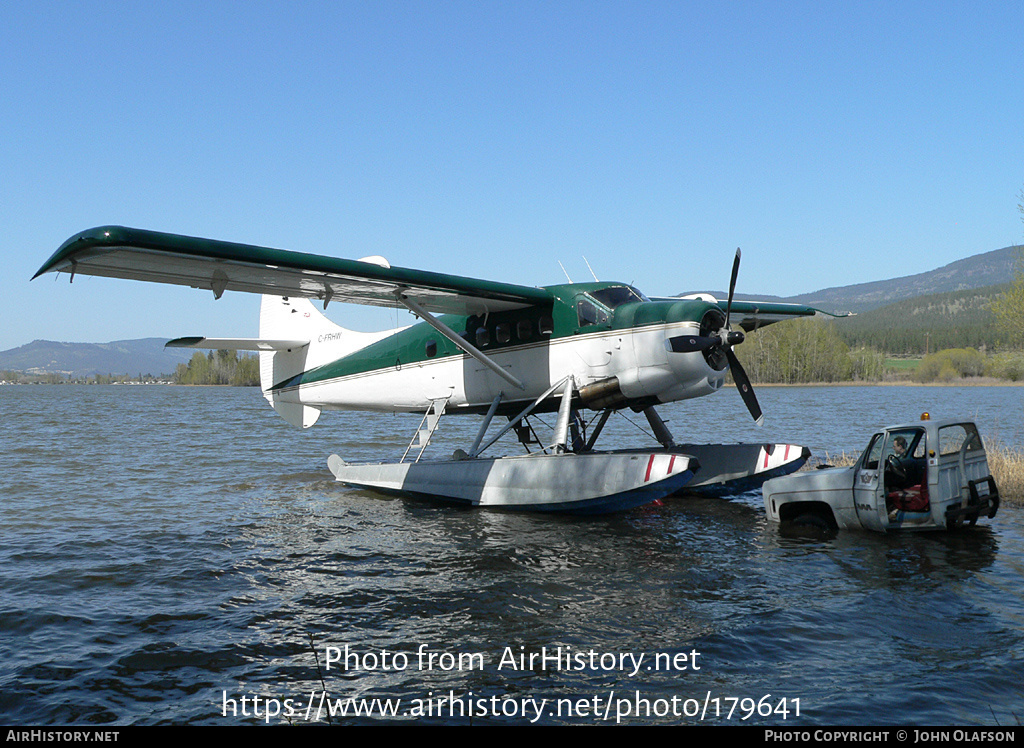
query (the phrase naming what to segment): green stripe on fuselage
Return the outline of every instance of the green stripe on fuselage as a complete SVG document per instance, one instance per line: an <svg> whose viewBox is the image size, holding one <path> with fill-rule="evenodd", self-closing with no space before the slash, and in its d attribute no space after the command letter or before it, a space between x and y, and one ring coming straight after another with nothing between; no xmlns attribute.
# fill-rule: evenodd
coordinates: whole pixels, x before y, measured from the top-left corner
<svg viewBox="0 0 1024 748"><path fill-rule="evenodd" d="M327 364L313 368L273 386L271 390L282 390L306 384L320 383L325 381L427 361L431 361L463 354L457 346L425 323L420 323ZM444 315L439 318L450 326L462 320L462 325L453 329L463 329L468 318L451 315ZM427 356L427 345L431 340L436 344L436 353L432 356Z"/></svg>
<svg viewBox="0 0 1024 748"><path fill-rule="evenodd" d="M533 307L491 314L486 317L443 315L438 318L457 333L467 333L469 342L488 355L507 350L524 350L550 341L606 331L623 331L657 325L684 322L698 323L708 310L718 307L713 303L696 300L629 302L609 311L608 323L581 325L577 317L576 302L581 293L618 284L606 283L589 283L547 287L554 297L553 307ZM351 376L466 355L452 342L425 323L420 323L327 364L311 369L275 385L272 390L282 390ZM476 335L480 329L487 330L482 339Z"/></svg>

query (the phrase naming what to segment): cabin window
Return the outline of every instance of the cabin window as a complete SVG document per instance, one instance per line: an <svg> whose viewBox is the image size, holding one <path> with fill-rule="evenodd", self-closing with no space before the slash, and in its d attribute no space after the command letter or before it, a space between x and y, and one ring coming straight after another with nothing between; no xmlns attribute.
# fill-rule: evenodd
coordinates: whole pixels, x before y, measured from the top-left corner
<svg viewBox="0 0 1024 748"><path fill-rule="evenodd" d="M519 340L524 342L530 340L532 337L533 330L531 321L527 319L521 319L516 326L516 335Z"/></svg>
<svg viewBox="0 0 1024 748"><path fill-rule="evenodd" d="M553 321L551 317L543 316L538 321L538 331L541 336L550 336L553 332Z"/></svg>
<svg viewBox="0 0 1024 748"><path fill-rule="evenodd" d="M498 344L508 343L511 339L511 323L503 322L496 325L495 330L495 339Z"/></svg>
<svg viewBox="0 0 1024 748"><path fill-rule="evenodd" d="M427 358L432 358L436 356L438 351L437 344L436 340L431 339L426 342L425 350Z"/></svg>
<svg viewBox="0 0 1024 748"><path fill-rule="evenodd" d="M489 332L486 327L478 327L475 334L476 342L476 347L481 348L487 346L490 342Z"/></svg>

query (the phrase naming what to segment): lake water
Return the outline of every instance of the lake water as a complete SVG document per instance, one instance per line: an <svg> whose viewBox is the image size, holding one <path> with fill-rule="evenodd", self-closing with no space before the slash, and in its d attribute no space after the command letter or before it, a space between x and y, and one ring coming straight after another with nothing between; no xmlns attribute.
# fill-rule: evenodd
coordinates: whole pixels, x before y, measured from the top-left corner
<svg viewBox="0 0 1024 748"><path fill-rule="evenodd" d="M758 492L728 500L679 499L613 516L578 518L453 509L347 489L333 482L325 461L332 451L354 460L401 455L418 417L327 412L312 430L298 432L276 416L255 389L156 387L11 387L0 387L0 723L77 725L409 722L425 724L588 724L959 725L1017 725L1024 712L1024 538L1021 509L1005 505L995 519L963 533L888 536L851 532L832 538L786 537L766 521ZM679 441L792 441L820 454L861 450L876 427L918 418L920 411L977 418L984 437L1024 445L1024 388L807 387L759 389L768 425L753 427L735 391L661 409ZM476 419L447 419L437 442L439 452L472 441ZM643 445L642 432L618 418L601 445Z"/></svg>

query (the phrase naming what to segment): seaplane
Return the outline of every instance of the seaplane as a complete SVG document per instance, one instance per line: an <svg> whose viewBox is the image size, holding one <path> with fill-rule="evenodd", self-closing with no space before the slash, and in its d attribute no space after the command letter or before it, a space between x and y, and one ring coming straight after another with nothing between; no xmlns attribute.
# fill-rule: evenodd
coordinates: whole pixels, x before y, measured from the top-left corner
<svg viewBox="0 0 1024 748"><path fill-rule="evenodd" d="M262 394L275 411L294 427L313 427L324 410L423 413L420 425L400 461L355 464L333 454L326 461L337 482L386 493L482 507L588 514L625 510L684 491L711 494L755 488L768 479L797 470L810 457L807 448L786 444L678 444L656 409L658 405L718 393L730 373L751 416L759 425L764 417L749 380L733 350L754 328L822 311L803 305L734 300L741 253L736 251L726 300L708 294L650 298L626 282L591 282L532 287L393 266L380 255L353 260L118 226L84 230L65 241L33 277L53 272L128 279L195 287L220 297L228 291L262 294L258 338L179 337L167 346L258 351ZM345 329L326 317L313 302L374 305L408 310L419 322L374 334ZM599 451L595 445L611 415L626 408L645 415L657 445ZM443 459L427 459L423 454L443 415L483 415L475 440ZM512 431L526 453L485 457L485 452ZM536 414L558 412L550 438L535 429ZM488 434L496 417L507 419L496 434Z"/></svg>

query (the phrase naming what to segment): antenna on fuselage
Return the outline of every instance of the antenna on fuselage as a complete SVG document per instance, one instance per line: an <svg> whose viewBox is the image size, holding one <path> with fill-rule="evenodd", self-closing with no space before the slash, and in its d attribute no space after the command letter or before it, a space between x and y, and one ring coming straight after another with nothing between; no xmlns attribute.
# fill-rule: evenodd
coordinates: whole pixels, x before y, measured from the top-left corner
<svg viewBox="0 0 1024 748"><path fill-rule="evenodd" d="M573 282L569 276L567 272L564 267L560 261L557 262L565 275L569 283L572 284Z"/></svg>
<svg viewBox="0 0 1024 748"><path fill-rule="evenodd" d="M592 276L593 276L595 282L599 282L599 281L591 266L589 262L585 256L583 256L584 261L590 271Z"/></svg>

